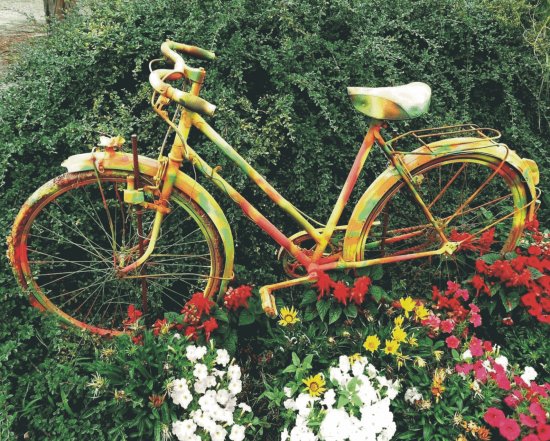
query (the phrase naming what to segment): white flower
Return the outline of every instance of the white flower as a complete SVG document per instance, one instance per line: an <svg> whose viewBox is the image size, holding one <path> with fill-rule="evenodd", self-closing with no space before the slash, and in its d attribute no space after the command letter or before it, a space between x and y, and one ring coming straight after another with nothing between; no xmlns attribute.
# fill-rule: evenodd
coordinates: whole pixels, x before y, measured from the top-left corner
<svg viewBox="0 0 550 441"><path fill-rule="evenodd" d="M227 431L221 426L219 425L215 425L215 427L211 430L209 430L209 431L212 441L224 441L227 435Z"/></svg>
<svg viewBox="0 0 550 441"><path fill-rule="evenodd" d="M367 371L367 375L371 378L374 378L377 374L378 372L376 368L372 364L368 364L366 371Z"/></svg>
<svg viewBox="0 0 550 441"><path fill-rule="evenodd" d="M344 409L329 409L324 418L319 429L320 439L333 441L334 440L344 440L348 439L352 423L348 414Z"/></svg>
<svg viewBox="0 0 550 441"><path fill-rule="evenodd" d="M491 362L489 360L485 360L482 362L482 366L484 367L486 371L490 373L494 373L495 371L492 366Z"/></svg>
<svg viewBox="0 0 550 441"><path fill-rule="evenodd" d="M529 386L531 381L535 380L538 374L537 373L534 368L530 367L531 366L526 366L522 375L521 374L521 379L526 383L527 383Z"/></svg>
<svg viewBox="0 0 550 441"><path fill-rule="evenodd" d="M219 349L215 352L217 352L217 356L215 362L220 365L225 366L229 363L230 359L230 357L228 351L224 349Z"/></svg>
<svg viewBox="0 0 550 441"><path fill-rule="evenodd" d="M172 424L172 433L181 441L187 441L193 434L194 436L197 426L192 420L188 419L183 421L177 421Z"/></svg>
<svg viewBox="0 0 550 441"><path fill-rule="evenodd" d="M281 434L281 441L288 441L289 437L289 434L287 428L285 428Z"/></svg>
<svg viewBox="0 0 550 441"><path fill-rule="evenodd" d="M206 380L206 378L208 375L208 371L207 366L201 363L197 363L193 371L194 376L200 381L202 380Z"/></svg>
<svg viewBox="0 0 550 441"><path fill-rule="evenodd" d="M252 412L252 410L250 406L243 402L238 404L238 407L242 409L242 412Z"/></svg>
<svg viewBox="0 0 550 441"><path fill-rule="evenodd" d="M224 389L221 389L217 391L216 398L217 401L220 405L225 406L227 403L230 397L230 394L228 390Z"/></svg>
<svg viewBox="0 0 550 441"><path fill-rule="evenodd" d="M291 399L288 399L284 401L283 404L285 408L286 409L295 410L296 408L296 404L295 400Z"/></svg>
<svg viewBox="0 0 550 441"><path fill-rule="evenodd" d="M357 377L361 376L364 372L365 368L365 363L362 361L364 360L358 360L354 362L352 366L352 372L355 377Z"/></svg>
<svg viewBox="0 0 550 441"><path fill-rule="evenodd" d="M472 359L472 354L470 350L468 348L462 355L462 359L467 360Z"/></svg>
<svg viewBox="0 0 550 441"><path fill-rule="evenodd" d="M189 361L194 362L200 359L202 359L207 352L207 348L203 346L197 347L193 345L191 345L186 348L186 355L189 360Z"/></svg>
<svg viewBox="0 0 550 441"><path fill-rule="evenodd" d="M239 379L235 380L231 380L228 385L228 389L231 394L235 395L239 394L242 390L242 384L241 380L237 380Z"/></svg>
<svg viewBox="0 0 550 441"><path fill-rule="evenodd" d="M241 377L241 370L239 366L237 365L232 365L228 367L227 374L230 381L235 380L239 380Z"/></svg>
<svg viewBox="0 0 550 441"><path fill-rule="evenodd" d="M364 379L359 386L357 394L363 403L369 405L374 402L378 401L379 397L376 391L370 382L367 377L363 377Z"/></svg>
<svg viewBox="0 0 550 441"><path fill-rule="evenodd" d="M283 390L286 397L289 398L292 396L292 392L291 388L287 387L284 387Z"/></svg>
<svg viewBox="0 0 550 441"><path fill-rule="evenodd" d="M324 393L323 398L324 399L320 401L320 404L325 406L329 409L331 409L335 403L336 402L334 389L329 389Z"/></svg>
<svg viewBox="0 0 550 441"><path fill-rule="evenodd" d="M408 403L413 404L418 401L423 399L422 395L419 392L416 387L412 387L412 388L407 389L404 396L405 401L410 402Z"/></svg>
<svg viewBox="0 0 550 441"><path fill-rule="evenodd" d="M348 356L342 355L339 358L339 366L340 370L344 373L348 373L350 369L350 364Z"/></svg>
<svg viewBox="0 0 550 441"><path fill-rule="evenodd" d="M498 364L503 367L506 372L508 368L508 362L509 364L507 357L506 357L503 355L499 355L499 356L495 358L494 362L497 364Z"/></svg>
<svg viewBox="0 0 550 441"><path fill-rule="evenodd" d="M180 339L181 337L182 336L178 333L175 333L173 336L174 339Z"/></svg>
<svg viewBox="0 0 550 441"><path fill-rule="evenodd" d="M206 379L202 380L197 380L194 384L194 388L196 392L200 394L204 394L206 392L207 388L207 386Z"/></svg>
<svg viewBox="0 0 550 441"><path fill-rule="evenodd" d="M318 399L310 396L309 394L301 393L297 398L295 402L295 408L298 412L300 416L304 417L308 416L312 409L311 405Z"/></svg>
<svg viewBox="0 0 550 441"><path fill-rule="evenodd" d="M233 441L243 441L245 437L245 427L240 425L233 425L229 438Z"/></svg>
<svg viewBox="0 0 550 441"><path fill-rule="evenodd" d="M211 375L208 375L204 380L207 388L211 387L215 387L217 384L217 382L215 376Z"/></svg>

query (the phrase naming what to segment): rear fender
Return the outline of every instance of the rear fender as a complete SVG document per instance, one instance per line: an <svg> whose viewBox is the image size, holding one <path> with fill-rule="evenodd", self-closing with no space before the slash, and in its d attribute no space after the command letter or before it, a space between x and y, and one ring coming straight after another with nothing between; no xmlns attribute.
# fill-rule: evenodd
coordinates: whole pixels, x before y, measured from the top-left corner
<svg viewBox="0 0 550 441"><path fill-rule="evenodd" d="M421 147L408 154L401 157L408 170L413 170L437 158L447 155L464 155L470 158L476 158L494 161L497 165L503 160L518 172L527 189L526 202L530 203L527 217L530 221L535 214L536 204L531 202L536 201L537 197L535 188L539 181L539 173L536 163L529 159L522 158L514 151L503 144L489 140L466 137L441 140ZM352 213L344 240L343 257L344 261L354 261L361 258L358 254L361 246L360 242L363 228L370 214L386 192L390 190L401 178L397 170L392 166L385 171L372 183L359 200Z"/></svg>
<svg viewBox="0 0 550 441"><path fill-rule="evenodd" d="M180 190L187 195L203 209L211 219L219 233L222 241L225 254L225 265L223 275L224 280L221 282L218 298L224 294L233 275L234 253L234 242L230 226L220 206L208 191L196 181L179 170L174 185ZM104 169L133 171L133 156L127 153L110 151L74 155L66 159L62 164L70 172L75 172L92 170L96 167L100 170ZM143 156L139 156L138 160L140 173L152 177L157 174L159 164L156 160Z"/></svg>

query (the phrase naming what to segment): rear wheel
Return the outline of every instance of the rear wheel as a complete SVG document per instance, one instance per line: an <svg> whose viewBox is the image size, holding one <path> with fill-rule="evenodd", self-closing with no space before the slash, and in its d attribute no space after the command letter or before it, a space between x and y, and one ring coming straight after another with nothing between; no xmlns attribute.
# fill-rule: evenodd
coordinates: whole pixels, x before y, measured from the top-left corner
<svg viewBox="0 0 550 441"><path fill-rule="evenodd" d="M13 229L14 266L20 282L43 308L58 315L65 322L103 334L121 331L129 304L142 309L142 291L145 287L149 320L163 317L165 312L179 312L189 297L196 292L203 292L208 298L216 294L220 286L224 257L218 232L209 217L194 201L177 189L173 192L170 202L171 212L165 215L155 249L152 255L143 266L123 277L116 271L139 259L136 207L123 203L123 192L128 172L108 170L100 175L99 182L94 172L68 173L52 180L39 189L25 204ZM155 212L151 210L143 210L143 236L146 246ZM141 176L142 183L150 183L151 177Z"/></svg>
<svg viewBox="0 0 550 441"><path fill-rule="evenodd" d="M417 190L432 214L441 226L445 235L450 241L461 242L459 249L449 256L445 255L399 262L383 265L388 288L401 291L415 288L423 292L430 289L433 284L444 285L447 280L464 281L473 273L476 258L481 254L493 252L504 253L513 250L521 235L527 214L527 192L520 175L509 165L491 157L458 155L434 160L411 171ZM397 257L406 254L435 250L441 247L442 241L436 230L428 220L403 180L399 180L377 203L366 222L362 232L361 245L357 258L362 260L383 257Z"/></svg>

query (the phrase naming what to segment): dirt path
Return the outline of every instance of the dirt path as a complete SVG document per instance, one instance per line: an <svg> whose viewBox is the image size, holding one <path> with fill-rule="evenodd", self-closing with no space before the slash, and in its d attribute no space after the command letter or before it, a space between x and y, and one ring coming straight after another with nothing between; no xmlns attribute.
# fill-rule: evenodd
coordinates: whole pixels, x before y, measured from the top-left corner
<svg viewBox="0 0 550 441"><path fill-rule="evenodd" d="M45 22L43 0L0 0L0 76L4 70L7 64L14 55L13 45L17 43L25 40L39 33L43 32L42 26Z"/></svg>

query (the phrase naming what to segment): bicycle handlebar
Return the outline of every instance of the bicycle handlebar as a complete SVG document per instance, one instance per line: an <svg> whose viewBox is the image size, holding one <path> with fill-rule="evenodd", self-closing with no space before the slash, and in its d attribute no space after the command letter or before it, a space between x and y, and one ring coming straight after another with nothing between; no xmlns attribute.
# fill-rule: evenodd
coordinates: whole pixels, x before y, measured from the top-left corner
<svg viewBox="0 0 550 441"><path fill-rule="evenodd" d="M157 92L166 97L179 103L188 109L206 115L211 116L215 113L216 106L197 96L173 87L166 83L165 80L177 80L185 77L193 81L201 81L204 76L204 68L192 68L186 65L185 61L176 51L180 51L195 57L206 60L215 60L215 53L200 48L168 40L161 45L161 50L165 57L174 63L174 69L157 69L152 71L149 76L149 81L152 86Z"/></svg>

